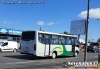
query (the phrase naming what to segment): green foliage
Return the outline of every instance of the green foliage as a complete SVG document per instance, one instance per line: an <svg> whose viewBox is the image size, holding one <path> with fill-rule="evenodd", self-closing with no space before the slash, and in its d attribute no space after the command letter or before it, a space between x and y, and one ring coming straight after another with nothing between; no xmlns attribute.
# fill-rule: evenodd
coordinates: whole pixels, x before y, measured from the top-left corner
<svg viewBox="0 0 100 69"><path fill-rule="evenodd" d="M62 33L67 34L69 33L65 31Z"/></svg>

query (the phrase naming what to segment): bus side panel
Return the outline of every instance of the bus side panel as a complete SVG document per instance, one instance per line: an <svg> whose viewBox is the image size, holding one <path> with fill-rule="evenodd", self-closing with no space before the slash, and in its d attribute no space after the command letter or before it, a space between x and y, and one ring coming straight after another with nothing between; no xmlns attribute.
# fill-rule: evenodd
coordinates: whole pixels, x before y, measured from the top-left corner
<svg viewBox="0 0 100 69"><path fill-rule="evenodd" d="M39 56L45 56L45 45L41 43L38 42L37 44L36 51L36 55Z"/></svg>
<svg viewBox="0 0 100 69"><path fill-rule="evenodd" d="M51 49L49 50L51 50L50 55L50 57L55 50L57 52L57 56L66 56L73 55L75 53L73 52L72 51L72 45L51 45Z"/></svg>
<svg viewBox="0 0 100 69"><path fill-rule="evenodd" d="M72 45L65 45L66 49L66 54L65 55L69 56L74 54L76 52L72 50Z"/></svg>
<svg viewBox="0 0 100 69"><path fill-rule="evenodd" d="M61 48L60 50L60 45L56 45L52 44L50 46L50 55L51 57L53 52L57 52L57 55L60 55L62 50Z"/></svg>
<svg viewBox="0 0 100 69"><path fill-rule="evenodd" d="M36 56L44 56L45 50L45 44L40 43L38 39L38 32L36 32Z"/></svg>
<svg viewBox="0 0 100 69"><path fill-rule="evenodd" d="M71 53L72 49L72 45L65 45L66 49L66 51L70 51Z"/></svg>

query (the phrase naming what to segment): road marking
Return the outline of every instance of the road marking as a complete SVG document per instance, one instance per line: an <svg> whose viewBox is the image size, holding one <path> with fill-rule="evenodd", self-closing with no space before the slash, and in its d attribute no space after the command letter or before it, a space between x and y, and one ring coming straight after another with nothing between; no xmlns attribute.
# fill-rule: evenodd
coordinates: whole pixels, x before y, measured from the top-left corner
<svg viewBox="0 0 100 69"><path fill-rule="evenodd" d="M25 62L17 62L13 63L15 62L7 63L5 64L20 64L31 63L36 61L27 61Z"/></svg>
<svg viewBox="0 0 100 69"><path fill-rule="evenodd" d="M78 58L80 57L76 57L72 58L64 58L67 59L73 59Z"/></svg>

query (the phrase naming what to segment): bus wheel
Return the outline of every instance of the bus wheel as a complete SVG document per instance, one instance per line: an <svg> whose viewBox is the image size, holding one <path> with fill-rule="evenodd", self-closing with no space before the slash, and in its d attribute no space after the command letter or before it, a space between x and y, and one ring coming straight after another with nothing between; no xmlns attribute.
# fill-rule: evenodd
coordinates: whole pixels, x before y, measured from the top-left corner
<svg viewBox="0 0 100 69"><path fill-rule="evenodd" d="M76 52L74 52L76 53L72 56L75 57L79 54Z"/></svg>
<svg viewBox="0 0 100 69"><path fill-rule="evenodd" d="M14 48L13 52L17 52L16 48L15 50Z"/></svg>
<svg viewBox="0 0 100 69"><path fill-rule="evenodd" d="M55 52L52 53L52 57L54 60L57 56L57 53Z"/></svg>

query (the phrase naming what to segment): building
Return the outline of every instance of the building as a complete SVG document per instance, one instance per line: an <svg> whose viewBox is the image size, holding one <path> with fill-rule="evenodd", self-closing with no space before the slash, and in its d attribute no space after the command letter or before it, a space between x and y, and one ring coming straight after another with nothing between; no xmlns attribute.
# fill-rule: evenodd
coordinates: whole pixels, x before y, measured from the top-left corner
<svg viewBox="0 0 100 69"><path fill-rule="evenodd" d="M0 28L0 40L3 40L1 39L6 40L11 40L19 42L20 41L20 37L22 32L21 30L17 30L6 28Z"/></svg>

